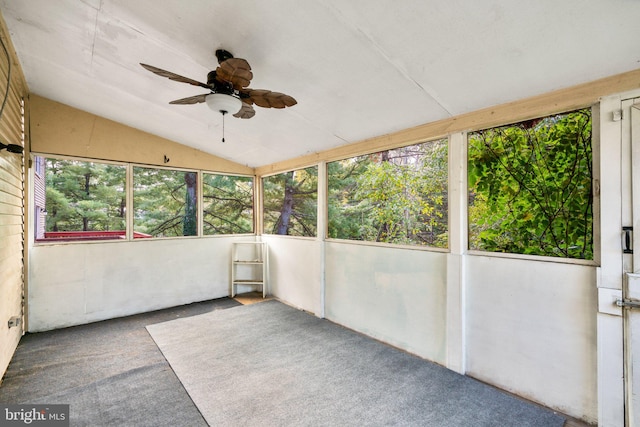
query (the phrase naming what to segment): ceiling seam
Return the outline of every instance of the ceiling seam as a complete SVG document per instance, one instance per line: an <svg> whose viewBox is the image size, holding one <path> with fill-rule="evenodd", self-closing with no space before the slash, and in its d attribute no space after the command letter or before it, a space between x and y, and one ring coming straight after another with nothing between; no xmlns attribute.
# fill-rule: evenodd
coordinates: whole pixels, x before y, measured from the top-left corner
<svg viewBox="0 0 640 427"><path fill-rule="evenodd" d="M92 71L93 67L93 64L95 48L98 29L98 25L99 15L102 8L102 0L100 1L99 9L96 9L95 19L93 33L93 38L91 46L91 55L90 68Z"/></svg>
<svg viewBox="0 0 640 427"><path fill-rule="evenodd" d="M444 104L440 99L433 94L431 90L427 89L410 76L408 72L398 65L389 57L385 51L375 40L359 27L353 25L354 28L368 40L371 44L380 54L385 60L388 63L409 81L416 85L420 90L428 96L450 116L453 116L451 109Z"/></svg>
<svg viewBox="0 0 640 427"><path fill-rule="evenodd" d="M366 32L364 30L348 20L343 13L339 11L336 7L326 2L321 0L321 2L326 8L330 9L337 18L349 27L354 29L364 37L384 59L389 64L404 77L415 85L430 98L451 117L453 117L452 109L444 104L445 103L432 93L435 91L430 90L419 83L415 79L410 76L408 72L394 62L380 45Z"/></svg>

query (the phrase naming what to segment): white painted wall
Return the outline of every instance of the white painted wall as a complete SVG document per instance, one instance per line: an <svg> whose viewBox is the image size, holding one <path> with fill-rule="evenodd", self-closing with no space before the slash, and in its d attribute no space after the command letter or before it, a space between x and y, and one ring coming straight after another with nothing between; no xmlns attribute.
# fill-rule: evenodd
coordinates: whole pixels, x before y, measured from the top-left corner
<svg viewBox="0 0 640 427"><path fill-rule="evenodd" d="M466 254L461 256L444 253L330 241L326 245L326 317L330 320L524 397L590 422L597 422L597 378L596 315L597 309L596 266ZM458 352L461 344L464 352L462 366L449 366L448 352ZM464 334L463 343L449 337ZM462 266L463 274L450 265ZM462 296L451 289L461 289ZM454 286L453 281L460 281L459 286Z"/></svg>
<svg viewBox="0 0 640 427"><path fill-rule="evenodd" d="M341 242L326 242L326 303L325 312L328 319L438 363L446 364L446 288L447 254L410 249L374 246L362 244Z"/></svg>
<svg viewBox="0 0 640 427"><path fill-rule="evenodd" d="M597 422L597 374L596 323L597 303L596 268L589 266L483 256L467 256L466 311L466 350L467 374L522 396L593 423Z"/></svg>
<svg viewBox="0 0 640 427"><path fill-rule="evenodd" d="M321 275L321 254L322 242L311 238L300 238L287 236L263 235L261 240L266 242L269 248L269 293L286 303L298 308L320 316L322 312L321 295L322 290Z"/></svg>
<svg viewBox="0 0 640 427"><path fill-rule="evenodd" d="M225 237L189 238L158 240L152 239L123 242L47 245L36 245L31 248L29 277L30 289L28 302L30 315L29 330L33 332L53 329L86 323L221 297L229 296L231 243L235 241L254 240L253 236L229 236Z"/></svg>

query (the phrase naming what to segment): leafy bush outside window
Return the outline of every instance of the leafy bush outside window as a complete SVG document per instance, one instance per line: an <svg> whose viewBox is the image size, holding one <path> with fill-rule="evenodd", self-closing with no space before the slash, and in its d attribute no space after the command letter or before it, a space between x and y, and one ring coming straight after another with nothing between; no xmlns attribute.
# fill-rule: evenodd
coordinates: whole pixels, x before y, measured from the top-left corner
<svg viewBox="0 0 640 427"><path fill-rule="evenodd" d="M471 133L468 137L469 229L469 248L478 250L584 259L593 259L592 148L591 144L592 128L590 108Z"/></svg>
<svg viewBox="0 0 640 427"><path fill-rule="evenodd" d="M247 177L223 175L203 173L203 222L203 235L252 233L254 229L253 212L253 177Z"/></svg>
<svg viewBox="0 0 640 427"><path fill-rule="evenodd" d="M142 233L133 237L139 238L148 235L155 237L197 236L197 172L139 167L133 167L133 191L134 233Z"/></svg>
<svg viewBox="0 0 640 427"><path fill-rule="evenodd" d="M37 218L46 213L45 228L44 232L36 229L42 226L42 222L37 220L35 234L41 239L69 240L74 238L86 238L115 239L122 238L126 227L126 194L125 190L126 176L126 166L120 165L85 161L48 158L43 162L41 157L36 157L35 161L44 165L45 170L35 176L36 199L34 205L37 210L35 217Z"/></svg>
<svg viewBox="0 0 640 427"><path fill-rule="evenodd" d="M401 244L418 245L444 248L448 247L448 147L446 139L442 139L328 163L328 235L332 238Z"/></svg>
<svg viewBox="0 0 640 427"><path fill-rule="evenodd" d="M314 237L317 233L317 168L315 166L263 178L263 190L264 200L263 217L264 233L271 234Z"/></svg>

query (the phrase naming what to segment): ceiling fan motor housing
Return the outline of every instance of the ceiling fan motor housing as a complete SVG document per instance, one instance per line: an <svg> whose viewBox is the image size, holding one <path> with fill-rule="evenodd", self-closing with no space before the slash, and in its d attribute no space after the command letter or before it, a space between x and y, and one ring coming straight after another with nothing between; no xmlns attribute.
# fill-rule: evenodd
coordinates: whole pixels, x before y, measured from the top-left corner
<svg viewBox="0 0 640 427"><path fill-rule="evenodd" d="M222 80L217 79L217 75L215 70L208 72L207 79L207 84L213 92L217 93L232 94L234 93L234 89L232 84L228 82L220 81Z"/></svg>

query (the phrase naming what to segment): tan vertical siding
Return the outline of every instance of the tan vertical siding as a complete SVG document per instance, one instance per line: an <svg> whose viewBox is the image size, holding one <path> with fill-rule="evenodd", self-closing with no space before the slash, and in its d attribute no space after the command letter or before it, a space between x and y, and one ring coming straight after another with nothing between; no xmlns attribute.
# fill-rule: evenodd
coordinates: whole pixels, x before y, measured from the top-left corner
<svg viewBox="0 0 640 427"><path fill-rule="evenodd" d="M18 316L23 320L24 276L25 230L25 179L24 154L16 154L1 150L0 155L0 279L0 342L0 377L4 374L22 334L22 326L9 328L7 323L11 317ZM0 38L12 56L8 59L4 49L0 48L0 107L4 100L9 76L10 80L8 96L0 115L0 142L7 144L18 144L24 146L23 135L23 108L22 103L27 93L22 72L7 36L6 26L2 20L0 24Z"/></svg>

